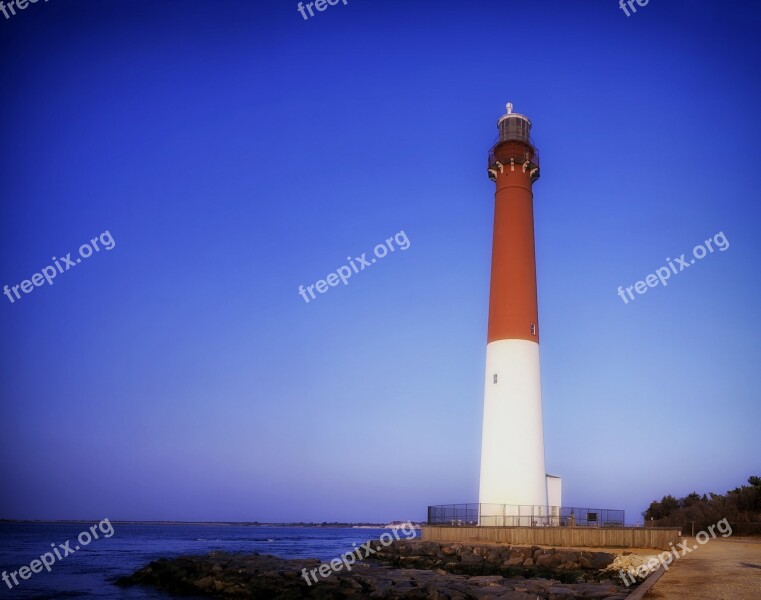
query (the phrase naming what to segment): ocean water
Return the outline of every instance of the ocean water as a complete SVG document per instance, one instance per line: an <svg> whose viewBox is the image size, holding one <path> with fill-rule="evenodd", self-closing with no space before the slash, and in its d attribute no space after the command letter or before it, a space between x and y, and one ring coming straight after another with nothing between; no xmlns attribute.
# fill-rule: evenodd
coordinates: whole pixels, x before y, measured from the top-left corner
<svg viewBox="0 0 761 600"><path fill-rule="evenodd" d="M100 538L70 554L56 561L49 573L44 569L24 581L18 577L19 585L11 588L0 579L0 598L49 600L68 599L167 599L172 597L148 588L119 588L112 583L119 577L130 574L155 559L189 554L205 554L213 550L236 552L259 552L287 558L315 558L329 560L353 549L353 544L377 538L386 530L380 529L268 527L208 525L155 525L114 523L114 535L107 539L98 531ZM90 527L83 523L0 523L0 573L17 571L52 549L50 544L63 544L69 539L72 551L78 545L77 536Z"/></svg>

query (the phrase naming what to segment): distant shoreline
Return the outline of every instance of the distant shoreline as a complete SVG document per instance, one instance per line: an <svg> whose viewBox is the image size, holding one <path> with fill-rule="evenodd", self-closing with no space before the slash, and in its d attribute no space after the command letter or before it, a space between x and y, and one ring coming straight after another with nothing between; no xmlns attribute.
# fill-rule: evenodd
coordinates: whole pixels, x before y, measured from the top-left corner
<svg viewBox="0 0 761 600"><path fill-rule="evenodd" d="M387 527L386 523L381 524L363 523L271 523L249 522L215 522L211 521L203 522L181 521L126 521L110 520L113 525L158 525L181 526L238 526L261 527L296 528L374 528L383 529ZM66 520L26 520L0 519L0 525L7 524L81 524L97 522L102 519L84 520L86 519Z"/></svg>

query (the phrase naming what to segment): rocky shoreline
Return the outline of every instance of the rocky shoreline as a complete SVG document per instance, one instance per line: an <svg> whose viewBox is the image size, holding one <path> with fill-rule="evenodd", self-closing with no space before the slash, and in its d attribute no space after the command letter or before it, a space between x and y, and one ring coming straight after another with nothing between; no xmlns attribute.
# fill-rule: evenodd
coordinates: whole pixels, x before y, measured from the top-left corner
<svg viewBox="0 0 761 600"><path fill-rule="evenodd" d="M544 548L537 546L525 547L497 544L443 543L402 540L385 547L380 547L374 557L383 563L402 568L429 569L441 569L451 573L471 575L493 575L535 577L553 577L562 581L575 582L579 579L586 581L597 581L613 579L613 575L605 570L617 559L613 553L566 549Z"/></svg>
<svg viewBox="0 0 761 600"><path fill-rule="evenodd" d="M401 540L384 547L374 542L377 551L370 560L353 564L351 570L340 570L314 583L303 576L304 570L310 571L320 566L320 560L296 560L256 554L237 555L221 553L155 561L132 575L119 580L118 586L147 585L176 595L200 595L213 598L252 598L297 599L359 598L441 600L570 600L575 599L624 600L633 589L623 586L616 573L605 569L616 560L616 555L603 552L496 545L446 544Z"/></svg>

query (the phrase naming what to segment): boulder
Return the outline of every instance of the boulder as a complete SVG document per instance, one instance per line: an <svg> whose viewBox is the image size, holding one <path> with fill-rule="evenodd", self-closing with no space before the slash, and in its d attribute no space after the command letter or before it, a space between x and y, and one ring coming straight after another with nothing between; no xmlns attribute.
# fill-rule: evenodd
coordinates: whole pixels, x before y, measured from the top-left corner
<svg viewBox="0 0 761 600"><path fill-rule="evenodd" d="M614 554L603 552L594 552L592 559L592 564L594 569L603 569L610 565L616 558Z"/></svg>
<svg viewBox="0 0 761 600"><path fill-rule="evenodd" d="M535 558L535 563L537 567L546 568L551 568L559 564L557 557L551 554L542 554Z"/></svg>
<svg viewBox="0 0 761 600"><path fill-rule="evenodd" d="M480 587L500 585L503 583L504 579L502 576L476 576L468 578L468 583Z"/></svg>
<svg viewBox="0 0 761 600"><path fill-rule="evenodd" d="M570 589L566 587L555 586L548 588L549 600L574 600L576 597Z"/></svg>

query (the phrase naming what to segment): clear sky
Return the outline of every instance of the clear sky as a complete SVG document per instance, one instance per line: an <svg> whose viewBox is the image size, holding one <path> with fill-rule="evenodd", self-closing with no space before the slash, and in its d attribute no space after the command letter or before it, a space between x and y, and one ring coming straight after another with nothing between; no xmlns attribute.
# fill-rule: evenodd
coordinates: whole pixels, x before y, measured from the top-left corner
<svg viewBox="0 0 761 600"><path fill-rule="evenodd" d="M50 0L0 20L0 286L18 284L107 230L115 243L15 301L0 297L0 517L290 521L424 519L427 504L477 502L493 201L485 160L507 99L531 118L543 174L534 187L547 470L564 478L564 505L626 509L629 522L664 493L723 492L761 472L759 210L761 9L755 1L652 0L628 18L615 2L350 0L304 20L292 1ZM402 230L411 243L307 304L297 293ZM730 244L627 304L616 294L720 231Z"/></svg>

